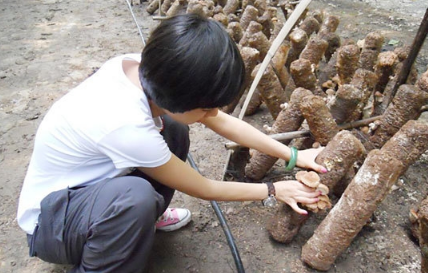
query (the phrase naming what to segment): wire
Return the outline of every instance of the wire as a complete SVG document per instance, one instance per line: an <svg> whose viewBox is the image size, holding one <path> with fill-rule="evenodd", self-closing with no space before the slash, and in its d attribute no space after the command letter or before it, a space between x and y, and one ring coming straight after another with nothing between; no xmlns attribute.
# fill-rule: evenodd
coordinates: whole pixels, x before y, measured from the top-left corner
<svg viewBox="0 0 428 273"><path fill-rule="evenodd" d="M143 46L145 46L146 45L143 34L142 35L141 27L140 27L136 18L133 12L132 6L130 2L128 1L130 0L126 0L128 6L134 21L136 25L139 32L139 34L142 40Z"/></svg>

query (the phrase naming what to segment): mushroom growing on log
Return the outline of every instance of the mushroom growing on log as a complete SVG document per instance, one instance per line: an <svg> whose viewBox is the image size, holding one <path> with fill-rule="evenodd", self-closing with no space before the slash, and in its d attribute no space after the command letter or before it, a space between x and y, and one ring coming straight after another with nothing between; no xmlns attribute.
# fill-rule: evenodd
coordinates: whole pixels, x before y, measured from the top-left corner
<svg viewBox="0 0 428 273"><path fill-rule="evenodd" d="M363 145L348 131L341 131L336 135L316 158L316 162L329 170L327 173L311 175L316 176L312 184L304 183L311 187L315 187L325 195L322 200L315 204L311 204L305 205L308 209L315 213L321 210L331 208L331 204L327 196L330 191L336 184L349 170L356 160L361 160L365 155L365 150ZM302 226L309 217L299 216L299 214L288 208L280 207L276 213L268 223L267 228L272 238L281 243L289 243L297 234ZM303 176L310 172L302 171L296 173L296 179L303 182L307 182Z"/></svg>
<svg viewBox="0 0 428 273"><path fill-rule="evenodd" d="M379 204L389 193L392 186L408 167L416 161L428 148L428 125L415 121L408 121L381 150L372 150L338 202L317 228L312 236L302 248L302 260L315 269L324 271L328 270L338 256L345 250L367 222Z"/></svg>
<svg viewBox="0 0 428 273"><path fill-rule="evenodd" d="M319 197L319 201L315 203L307 204L303 204L307 209L317 214L320 210L323 211L330 208L332 206L328 196L327 195L329 192L329 188L325 185L320 182L321 178L316 172L312 171L300 171L295 174L297 180L307 186L313 188L322 193Z"/></svg>
<svg viewBox="0 0 428 273"><path fill-rule="evenodd" d="M339 255L348 247L354 238L368 221L388 190L387 186L395 182L400 177L396 167L401 167L401 163L396 159L386 153L379 150L373 150L369 154L363 165L347 188L338 202L329 213L317 228L312 236L303 247L301 256L303 261L311 267L318 270L327 271L331 266Z"/></svg>

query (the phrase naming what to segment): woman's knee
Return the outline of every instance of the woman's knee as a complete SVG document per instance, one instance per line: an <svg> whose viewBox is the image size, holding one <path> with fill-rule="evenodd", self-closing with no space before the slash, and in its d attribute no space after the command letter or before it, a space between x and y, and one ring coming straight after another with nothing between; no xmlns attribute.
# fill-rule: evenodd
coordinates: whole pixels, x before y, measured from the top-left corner
<svg viewBox="0 0 428 273"><path fill-rule="evenodd" d="M136 220L141 219L145 221L155 220L162 210L164 202L163 196L156 192L150 182L140 177L128 176L122 176L124 177L115 178L108 181L100 192L99 194L100 198L96 198L99 200L99 205L112 213L117 213L118 211L122 211L123 217Z"/></svg>

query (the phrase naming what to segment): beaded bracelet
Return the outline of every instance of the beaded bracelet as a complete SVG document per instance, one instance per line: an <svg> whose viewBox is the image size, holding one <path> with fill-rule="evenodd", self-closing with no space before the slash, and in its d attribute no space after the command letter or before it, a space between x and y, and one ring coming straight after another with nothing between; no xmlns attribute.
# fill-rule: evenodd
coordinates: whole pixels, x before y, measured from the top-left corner
<svg viewBox="0 0 428 273"><path fill-rule="evenodd" d="M288 164L285 168L286 171L291 171L296 166L297 160L297 155L298 151L295 147L291 147L290 150L291 150L291 154L290 159Z"/></svg>

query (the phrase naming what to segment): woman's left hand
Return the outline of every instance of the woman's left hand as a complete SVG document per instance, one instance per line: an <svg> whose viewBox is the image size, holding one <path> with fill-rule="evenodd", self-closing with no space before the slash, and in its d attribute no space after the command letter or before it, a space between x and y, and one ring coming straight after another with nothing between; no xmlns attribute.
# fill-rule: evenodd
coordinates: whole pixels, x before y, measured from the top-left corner
<svg viewBox="0 0 428 273"><path fill-rule="evenodd" d="M311 169L319 173L326 173L327 169L324 167L316 163L315 160L318 155L324 148L325 147L320 147L318 148L312 148L304 150L300 150L298 151L297 160L297 166L303 168L307 169Z"/></svg>

